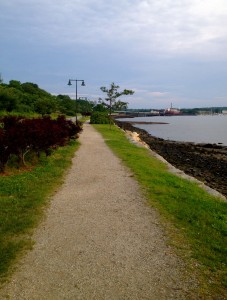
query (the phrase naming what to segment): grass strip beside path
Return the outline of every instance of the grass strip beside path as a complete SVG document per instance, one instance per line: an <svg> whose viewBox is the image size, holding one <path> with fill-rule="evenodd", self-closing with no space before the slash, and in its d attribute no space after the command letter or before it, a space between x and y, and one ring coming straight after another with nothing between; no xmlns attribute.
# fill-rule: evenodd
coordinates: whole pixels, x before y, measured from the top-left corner
<svg viewBox="0 0 227 300"><path fill-rule="evenodd" d="M187 258L187 262L196 269L202 277L202 287L205 294L209 290L212 294L224 297L226 282L226 261L227 257L226 248L226 219L227 203L210 195L195 184L168 172L166 165L150 155L149 150L135 145L129 141L122 130L115 126L110 130L108 125L93 125L103 136L107 144L117 155L132 171L135 177L141 185L146 196L149 200L150 204L158 209L161 215L168 223L168 231L173 244L178 248L180 254Z"/></svg>
<svg viewBox="0 0 227 300"><path fill-rule="evenodd" d="M29 172L23 172L19 174L8 176L0 176L0 281L4 281L4 279L8 273L10 267L15 260L24 249L32 248L31 234L33 229L38 223L43 215L43 209L48 203L48 199L62 182L62 180L65 170L70 167L75 151L79 146L79 141L73 141L67 146L58 148L51 156L47 157L43 155L38 165Z"/></svg>

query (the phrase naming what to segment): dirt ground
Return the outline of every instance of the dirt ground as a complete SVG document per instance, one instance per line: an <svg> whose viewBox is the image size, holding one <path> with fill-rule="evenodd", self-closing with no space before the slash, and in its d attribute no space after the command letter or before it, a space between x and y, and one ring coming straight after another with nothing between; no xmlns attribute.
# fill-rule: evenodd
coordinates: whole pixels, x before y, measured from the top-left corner
<svg viewBox="0 0 227 300"><path fill-rule="evenodd" d="M85 124L83 132L80 137L81 146L74 157L72 167L68 173L62 186L52 199L51 204L46 213L46 217L34 234L35 246L19 263L16 270L9 283L4 286L0 293L0 299L55 299L111 300L136 299L140 300L145 299L198 299L196 291L197 284L195 279L188 273L182 260L174 254L173 249L169 246L157 213L148 205L131 173L109 149L100 135L91 125Z"/></svg>

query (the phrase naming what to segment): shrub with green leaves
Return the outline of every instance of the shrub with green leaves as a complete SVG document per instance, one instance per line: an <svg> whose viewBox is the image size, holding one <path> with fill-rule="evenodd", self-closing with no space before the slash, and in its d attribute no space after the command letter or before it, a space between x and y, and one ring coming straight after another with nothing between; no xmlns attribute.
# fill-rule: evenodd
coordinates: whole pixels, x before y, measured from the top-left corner
<svg viewBox="0 0 227 300"><path fill-rule="evenodd" d="M112 119L109 116L107 112L100 112L96 111L91 114L90 123L93 124L108 124L113 123Z"/></svg>

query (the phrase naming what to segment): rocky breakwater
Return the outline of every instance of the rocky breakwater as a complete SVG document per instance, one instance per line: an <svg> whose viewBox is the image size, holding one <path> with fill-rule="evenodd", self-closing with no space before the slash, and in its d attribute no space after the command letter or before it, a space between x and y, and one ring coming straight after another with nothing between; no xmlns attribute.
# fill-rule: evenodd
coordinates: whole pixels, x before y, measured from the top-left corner
<svg viewBox="0 0 227 300"><path fill-rule="evenodd" d="M198 144L187 142L179 142L166 140L152 136L144 130L138 128L133 126L127 122L122 122L115 120L116 125L123 129L138 133L141 140L145 142L150 148L163 157L171 164L177 168L183 171L187 174L196 178L212 188L223 194L223 195L227 197L227 147L214 144Z"/></svg>

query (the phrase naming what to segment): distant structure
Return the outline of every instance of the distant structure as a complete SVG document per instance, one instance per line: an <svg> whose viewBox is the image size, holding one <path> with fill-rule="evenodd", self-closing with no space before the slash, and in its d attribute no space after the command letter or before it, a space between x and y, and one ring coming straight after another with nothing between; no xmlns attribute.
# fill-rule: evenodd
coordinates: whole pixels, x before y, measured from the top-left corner
<svg viewBox="0 0 227 300"><path fill-rule="evenodd" d="M3 83L3 79L1 73L0 74L0 84Z"/></svg>
<svg viewBox="0 0 227 300"><path fill-rule="evenodd" d="M181 113L179 109L175 108L174 109L171 102L171 107L164 110L164 115L180 115Z"/></svg>
<svg viewBox="0 0 227 300"><path fill-rule="evenodd" d="M131 117L142 117L161 116L171 116L182 115L182 112L178 109L173 107L172 103L171 102L171 107L166 109L162 109L156 110L155 109L139 111L139 110L118 111L115 111L115 116L116 114L117 118Z"/></svg>
<svg viewBox="0 0 227 300"><path fill-rule="evenodd" d="M131 117L145 117L154 116L158 116L160 115L160 111L158 110L153 110L149 111L115 111L115 114L111 114L117 116L118 118Z"/></svg>

